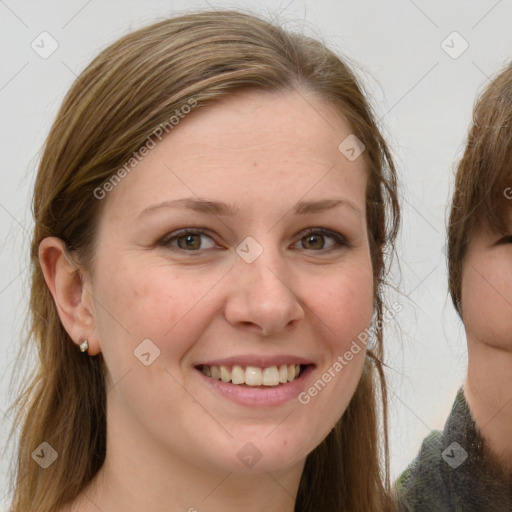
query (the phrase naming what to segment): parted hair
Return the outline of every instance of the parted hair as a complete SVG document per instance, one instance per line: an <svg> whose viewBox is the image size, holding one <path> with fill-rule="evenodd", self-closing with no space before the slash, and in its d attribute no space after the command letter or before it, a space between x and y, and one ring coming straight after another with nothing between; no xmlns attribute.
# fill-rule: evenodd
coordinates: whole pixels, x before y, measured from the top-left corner
<svg viewBox="0 0 512 512"><path fill-rule="evenodd" d="M399 221L396 172L390 151L378 128L369 100L353 72L346 63L323 43L302 34L292 32L252 14L225 10L193 12L158 22L128 34L101 52L80 74L65 97L44 146L33 193L34 232L31 247L30 331L25 346L37 346L37 366L14 405L21 431L17 455L12 512L52 512L77 497L103 464L106 452L106 391L102 356L87 357L80 353L63 327L37 258L39 245L46 236L60 237L85 270L94 262L96 228L104 201L95 200L94 192L141 147L153 131L193 99L196 110L243 90L308 91L332 106L347 121L353 134L362 142L368 175L366 204L369 239L374 277L375 320L380 326L383 312L382 289L387 271L386 253L392 251ZM348 408L324 441L307 456L295 506L296 512L361 512L394 510L390 492L387 434L387 398L383 367L383 333L378 329L372 348L368 350L362 377ZM60 454L58 460L44 471L31 458L32 451L45 440Z"/></svg>

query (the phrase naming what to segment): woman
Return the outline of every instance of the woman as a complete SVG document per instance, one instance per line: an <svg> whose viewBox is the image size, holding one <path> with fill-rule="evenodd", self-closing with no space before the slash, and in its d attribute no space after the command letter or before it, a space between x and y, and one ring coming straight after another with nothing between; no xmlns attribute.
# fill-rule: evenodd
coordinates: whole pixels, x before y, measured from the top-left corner
<svg viewBox="0 0 512 512"><path fill-rule="evenodd" d="M339 58L317 41L285 31L254 16L228 11L190 14L166 20L126 36L102 52L79 77L65 99L47 141L34 191L35 230L32 247L32 339L39 345L40 370L19 402L22 425L13 511L173 510L393 511L389 492L386 423L386 390L382 370L382 286L385 273L384 253L393 243L398 223L395 168L355 76ZM378 425L379 401L384 424ZM367 349L368 331L374 334Z"/></svg>

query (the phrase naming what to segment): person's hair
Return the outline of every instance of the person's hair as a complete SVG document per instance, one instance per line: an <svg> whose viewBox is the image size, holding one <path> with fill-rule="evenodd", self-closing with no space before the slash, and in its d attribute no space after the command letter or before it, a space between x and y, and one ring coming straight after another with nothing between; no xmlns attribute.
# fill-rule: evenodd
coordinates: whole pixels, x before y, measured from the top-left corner
<svg viewBox="0 0 512 512"><path fill-rule="evenodd" d="M457 169L448 227L448 259L449 289L453 303L462 319L461 295L463 263L471 238L476 229L481 227L496 233L507 233L508 216L510 212L512 193L512 68L510 64L490 82L478 98L473 111L473 117L464 152Z"/></svg>
<svg viewBox="0 0 512 512"><path fill-rule="evenodd" d="M95 234L102 203L94 194L144 144L151 133L192 102L197 109L242 91L257 90L284 92L296 90L309 92L330 105L347 121L353 134L363 143L368 175L366 203L368 231L374 277L375 320L379 326L355 394L343 416L322 443L307 456L295 506L295 511L361 512L394 510L390 487L387 430L387 397L383 368L382 321L384 306L381 294L387 270L386 253L392 251L399 220L396 173L392 157L376 123L371 107L355 76L345 63L322 43L303 35L285 31L281 27L252 15L233 11L195 12L165 20L128 34L101 52L80 75L67 94L46 141L37 176L33 199L34 232L31 249L32 283L30 304L31 328L27 343L37 343L39 359L37 371L16 404L21 428L12 512L49 512L76 498L102 466L106 451L106 394L102 356L84 357L65 331L38 261L38 246L46 236L60 237L86 270L94 262ZM58 452L58 461L45 470L31 460L31 453L44 440Z"/></svg>

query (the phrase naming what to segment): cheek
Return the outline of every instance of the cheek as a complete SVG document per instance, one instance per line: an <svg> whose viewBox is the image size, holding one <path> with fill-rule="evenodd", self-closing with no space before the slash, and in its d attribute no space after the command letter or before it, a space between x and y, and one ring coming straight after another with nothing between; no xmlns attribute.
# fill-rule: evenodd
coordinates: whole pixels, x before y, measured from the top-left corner
<svg viewBox="0 0 512 512"><path fill-rule="evenodd" d="M365 360L368 331L372 321L374 299L373 294L373 278L370 267L353 267L347 272L325 281L322 288L311 289L309 304L316 317L315 335L317 342L327 348L317 373L317 377L298 398L299 404L316 417L322 417L323 425L327 430L320 429L315 432L316 436L312 438L312 445L318 444L341 417L352 398L361 376Z"/></svg>
<svg viewBox="0 0 512 512"><path fill-rule="evenodd" d="M146 265L126 264L117 266L115 271L98 272L97 282L102 284L96 291L97 331L105 358L111 362L125 366L133 362L133 352L144 340L149 339L157 346L163 356L170 356L168 362L172 364L177 363L195 338L211 320L212 310L208 295L219 279L217 273L191 278L184 272L179 273L160 265L152 266ZM201 315L196 313L200 309Z"/></svg>
<svg viewBox="0 0 512 512"><path fill-rule="evenodd" d="M465 327L468 337L477 341L496 346L512 348L512 271L502 265L490 265L476 267L468 265L464 272L461 297L462 303L462 313Z"/></svg>
<svg viewBox="0 0 512 512"><path fill-rule="evenodd" d="M371 322L373 313L373 277L371 273L371 268L354 267L351 271L325 281L323 293L319 288L311 292L312 300L311 306L318 318L326 326L332 351L338 354L345 351L359 334L367 329Z"/></svg>

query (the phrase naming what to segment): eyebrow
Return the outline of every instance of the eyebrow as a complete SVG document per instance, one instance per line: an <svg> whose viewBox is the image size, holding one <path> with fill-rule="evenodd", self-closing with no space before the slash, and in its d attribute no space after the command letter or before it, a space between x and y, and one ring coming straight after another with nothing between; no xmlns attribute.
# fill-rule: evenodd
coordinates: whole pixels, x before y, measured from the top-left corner
<svg viewBox="0 0 512 512"><path fill-rule="evenodd" d="M235 208L223 202L217 201L212 201L194 198L185 198L181 199L166 201L150 206L141 211L137 217L138 218L155 211L166 208L187 208L202 213L217 215L223 215L232 216L236 214L238 210Z"/></svg>
<svg viewBox="0 0 512 512"><path fill-rule="evenodd" d="M161 202L146 208L138 214L137 218L140 218L155 211L162 209L173 208L184 208L193 210L202 213L220 216L233 216L238 212L238 208L232 206L220 201L213 201L197 198L185 198L174 200ZM360 216L362 216L361 210L353 203L346 199L325 199L314 201L299 201L293 209L293 213L301 215L321 213L339 206L347 206Z"/></svg>
<svg viewBox="0 0 512 512"><path fill-rule="evenodd" d="M354 212L361 216L362 216L361 210L355 204L350 201L346 199L323 199L325 200L311 201L301 201L295 206L294 211L295 214L312 214L319 213L324 211L329 210L338 206L347 206L351 208Z"/></svg>

